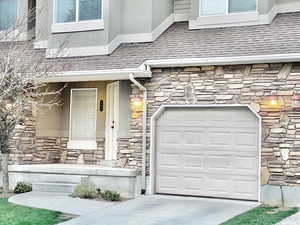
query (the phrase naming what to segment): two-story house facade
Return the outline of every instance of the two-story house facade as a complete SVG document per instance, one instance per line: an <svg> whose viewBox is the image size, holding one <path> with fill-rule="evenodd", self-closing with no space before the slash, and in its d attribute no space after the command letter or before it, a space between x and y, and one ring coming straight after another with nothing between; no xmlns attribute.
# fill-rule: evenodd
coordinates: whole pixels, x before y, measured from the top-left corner
<svg viewBox="0 0 300 225"><path fill-rule="evenodd" d="M28 46L29 52L41 51L50 62L64 43L66 48L59 54L65 66L62 71L46 79L49 86L59 88L67 84L62 94L63 105L41 114L30 114L28 127L24 126L19 132L28 141L26 132L30 132L31 143L12 153L10 170L12 185L21 180L36 183L54 183L60 179L70 182L78 182L82 176L89 176L99 187L114 189L132 198L136 193L187 195L249 200L266 202L281 201L280 186L284 186L284 194L288 204L300 204L294 193L299 193L300 145L300 110L299 106L300 92L300 2L293 0L94 0L0 0L0 30L7 29L33 5L36 9L35 23L25 28L22 43Z"/></svg>

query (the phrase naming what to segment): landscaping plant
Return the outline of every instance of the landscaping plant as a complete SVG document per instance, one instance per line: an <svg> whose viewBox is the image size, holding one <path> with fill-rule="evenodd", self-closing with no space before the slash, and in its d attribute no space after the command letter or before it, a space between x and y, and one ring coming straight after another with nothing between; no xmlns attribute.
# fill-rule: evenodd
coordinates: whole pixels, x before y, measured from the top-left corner
<svg viewBox="0 0 300 225"><path fill-rule="evenodd" d="M82 182L77 186L75 188L72 195L74 197L76 197L88 199L94 199L98 197L98 192L96 186L93 182L87 180L87 181Z"/></svg>
<svg viewBox="0 0 300 225"><path fill-rule="evenodd" d="M101 194L102 198L107 201L121 201L121 198L119 193L114 191L110 191L109 190L105 191L105 192Z"/></svg>
<svg viewBox="0 0 300 225"><path fill-rule="evenodd" d="M14 193L19 194L29 192L33 191L32 190L32 185L24 182L18 182L14 190Z"/></svg>

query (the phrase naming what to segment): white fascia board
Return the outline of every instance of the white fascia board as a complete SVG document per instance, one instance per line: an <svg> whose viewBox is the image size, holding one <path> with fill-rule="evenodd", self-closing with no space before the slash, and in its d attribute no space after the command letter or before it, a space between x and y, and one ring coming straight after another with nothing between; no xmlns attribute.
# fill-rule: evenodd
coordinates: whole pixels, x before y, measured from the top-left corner
<svg viewBox="0 0 300 225"><path fill-rule="evenodd" d="M112 70L101 70L79 71L74 71L58 72L53 75L50 75L47 79L46 77L45 82L49 83L58 82L69 82L90 81L100 81L121 80L129 80L129 75L133 73L137 78L147 78L151 77L151 72L146 70L132 69L114 69Z"/></svg>
<svg viewBox="0 0 300 225"><path fill-rule="evenodd" d="M147 60L144 64L153 68L177 67L196 66L222 65L247 64L266 63L270 63L293 62L300 62L300 53L296 53L294 54L282 54L264 55L250 56L228 57L203 58L191 58L175 59L153 60Z"/></svg>

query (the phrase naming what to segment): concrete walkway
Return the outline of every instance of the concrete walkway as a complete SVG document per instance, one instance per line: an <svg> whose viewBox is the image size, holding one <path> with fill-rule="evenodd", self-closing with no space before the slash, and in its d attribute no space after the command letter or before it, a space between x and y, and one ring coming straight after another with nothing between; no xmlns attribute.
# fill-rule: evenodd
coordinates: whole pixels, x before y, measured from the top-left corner
<svg viewBox="0 0 300 225"><path fill-rule="evenodd" d="M30 193L20 194L9 198L9 202L20 205L37 208L41 208L56 211L76 215L85 215L97 211L101 211L106 208L114 205L118 203L104 202L91 200L87 200L76 198L69 197L69 195L65 193L35 192L28 192Z"/></svg>
<svg viewBox="0 0 300 225"><path fill-rule="evenodd" d="M299 225L300 223L300 212L297 213L287 218L276 224L277 225Z"/></svg>
<svg viewBox="0 0 300 225"><path fill-rule="evenodd" d="M259 205L258 203L252 202L214 199L210 199L186 197L162 196L156 195L154 196L145 196L118 204L114 206L105 208L97 211L71 220L60 224L61 225L218 225L233 217L243 213Z"/></svg>

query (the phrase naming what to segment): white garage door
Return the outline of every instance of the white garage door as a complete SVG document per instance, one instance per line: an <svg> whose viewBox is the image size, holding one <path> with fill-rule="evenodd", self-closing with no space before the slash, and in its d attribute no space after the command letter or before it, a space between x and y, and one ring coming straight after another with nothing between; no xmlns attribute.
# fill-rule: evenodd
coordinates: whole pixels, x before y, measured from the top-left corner
<svg viewBox="0 0 300 225"><path fill-rule="evenodd" d="M181 108L167 108L158 119L156 125L156 179L155 183L156 189L156 193L169 194L202 196L254 200L258 200L259 164L259 119L246 107L232 107L190 108L183 107Z"/></svg>

